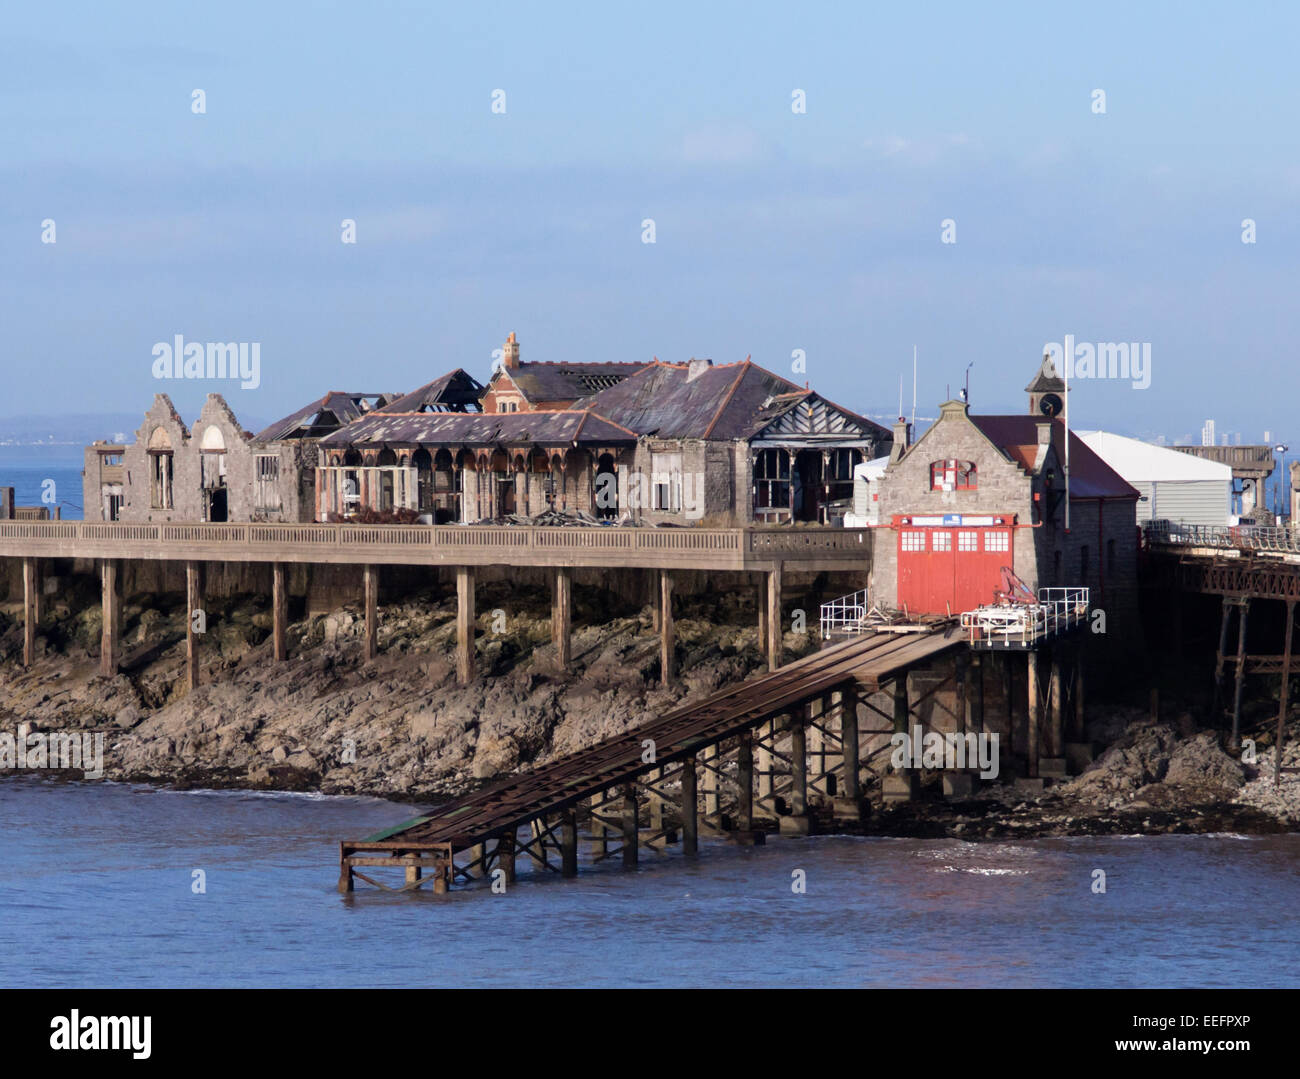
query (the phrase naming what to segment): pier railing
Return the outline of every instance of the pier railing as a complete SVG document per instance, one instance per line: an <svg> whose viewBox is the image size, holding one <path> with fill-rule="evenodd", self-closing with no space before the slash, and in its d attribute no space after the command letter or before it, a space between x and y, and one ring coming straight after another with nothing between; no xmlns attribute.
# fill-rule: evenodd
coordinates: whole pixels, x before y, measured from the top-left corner
<svg viewBox="0 0 1300 1079"><path fill-rule="evenodd" d="M871 552L870 529L684 528L322 524L314 523L164 523L0 521L0 556L75 557L302 562L593 565L640 567L743 568L766 565L776 560L814 565L867 560Z"/></svg>
<svg viewBox="0 0 1300 1079"><path fill-rule="evenodd" d="M961 625L968 633L968 641L973 645L1027 646L1073 629L1088 618L1090 602L1090 589L1082 587L1045 587L1038 590L1036 603L1008 603L985 605L961 615Z"/></svg>
<svg viewBox="0 0 1300 1079"><path fill-rule="evenodd" d="M1273 554L1300 554L1300 530L1288 527L1247 525L1233 526L1215 526L1184 524L1165 520L1149 521L1144 528L1144 538L1148 547L1170 546L1245 551Z"/></svg>

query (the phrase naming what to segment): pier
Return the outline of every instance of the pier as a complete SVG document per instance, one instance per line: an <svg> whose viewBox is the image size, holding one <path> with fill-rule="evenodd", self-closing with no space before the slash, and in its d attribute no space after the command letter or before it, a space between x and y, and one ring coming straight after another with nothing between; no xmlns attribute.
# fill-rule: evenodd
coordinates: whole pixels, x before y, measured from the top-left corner
<svg viewBox="0 0 1300 1079"><path fill-rule="evenodd" d="M865 571L872 554L870 529L818 528L763 528L464 526L314 524L124 523L0 520L0 557L22 560L25 628L24 666L32 666L39 611L41 562L53 559L95 560L99 566L104 626L100 670L107 677L117 672L120 647L120 564L125 560L158 560L185 563L189 610L201 607L202 566L213 562L264 563L272 567L275 584L273 610L276 659L283 659L287 616L283 569L288 564L355 565L363 591L368 655L373 656L378 636L377 568L383 566L449 567L455 571L458 606L457 669L462 684L474 675L475 569L488 566L539 567L552 570L553 634L562 665L567 664L572 618L570 571L579 567L656 573L657 627L663 642L665 679L672 679L673 572L697 570L762 576L764 597L760 615L761 638L772 669L779 665L782 630L780 610L783 576L786 572ZM198 684L193 632L189 633L189 685Z"/></svg>
<svg viewBox="0 0 1300 1079"><path fill-rule="evenodd" d="M911 669L966 645L958 627L949 625L914 634L871 634L844 642L666 714L635 729L532 770L505 778L433 812L367 838L340 843L339 892L352 893L356 879L388 891L411 891L427 885L443 893L454 883L494 875L513 882L518 857L530 858L540 872L576 876L582 847L588 846L593 863L616 857L626 868L636 867L644 849L657 854L677 843L688 857L698 854L700 835L725 837L741 844L762 843L769 832L799 836L818 830L809 792L825 793L837 826L850 829L862 820L861 764L864 738L908 730L919 701L908 699L907 674ZM389 885L362 871L374 867L403 867L404 883ZM893 714L874 709L864 698L885 689L893 693ZM888 724L864 729L861 714L874 712ZM585 844L578 835L581 821L590 828Z"/></svg>

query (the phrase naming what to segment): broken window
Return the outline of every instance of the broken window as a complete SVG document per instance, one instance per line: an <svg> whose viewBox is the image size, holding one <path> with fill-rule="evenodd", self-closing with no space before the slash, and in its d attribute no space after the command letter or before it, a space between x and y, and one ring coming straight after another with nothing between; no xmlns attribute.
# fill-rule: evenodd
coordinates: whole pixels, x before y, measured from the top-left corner
<svg viewBox="0 0 1300 1079"><path fill-rule="evenodd" d="M976 465L972 462L953 459L947 459L933 462L930 467L931 477L931 489L940 491L969 490L977 490Z"/></svg>
<svg viewBox="0 0 1300 1079"><path fill-rule="evenodd" d="M281 498L278 484L280 458L276 455L258 455L255 459L255 504L258 509L275 510L281 509Z"/></svg>
<svg viewBox="0 0 1300 1079"><path fill-rule="evenodd" d="M755 455L754 472L754 505L755 509L768 508L790 508L790 454L783 449L762 449Z"/></svg>

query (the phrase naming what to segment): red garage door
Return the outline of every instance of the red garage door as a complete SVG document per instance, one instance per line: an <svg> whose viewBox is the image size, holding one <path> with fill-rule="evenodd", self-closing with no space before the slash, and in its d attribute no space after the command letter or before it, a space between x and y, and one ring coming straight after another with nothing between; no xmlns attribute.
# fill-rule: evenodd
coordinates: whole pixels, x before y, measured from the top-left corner
<svg viewBox="0 0 1300 1079"><path fill-rule="evenodd" d="M1000 526L917 527L900 525L898 544L898 606L917 613L956 614L993 601L993 592L1000 584L1000 571L1003 566L1012 567L1011 528Z"/></svg>

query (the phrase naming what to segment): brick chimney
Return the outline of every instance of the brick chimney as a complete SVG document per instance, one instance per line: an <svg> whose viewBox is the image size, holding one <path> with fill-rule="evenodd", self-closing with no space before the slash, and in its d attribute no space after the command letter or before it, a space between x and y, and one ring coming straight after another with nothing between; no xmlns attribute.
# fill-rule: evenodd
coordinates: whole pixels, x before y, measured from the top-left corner
<svg viewBox="0 0 1300 1079"><path fill-rule="evenodd" d="M512 331L506 340L503 351L503 367L508 370L514 370L518 368L519 364L519 345L516 339L516 334Z"/></svg>

